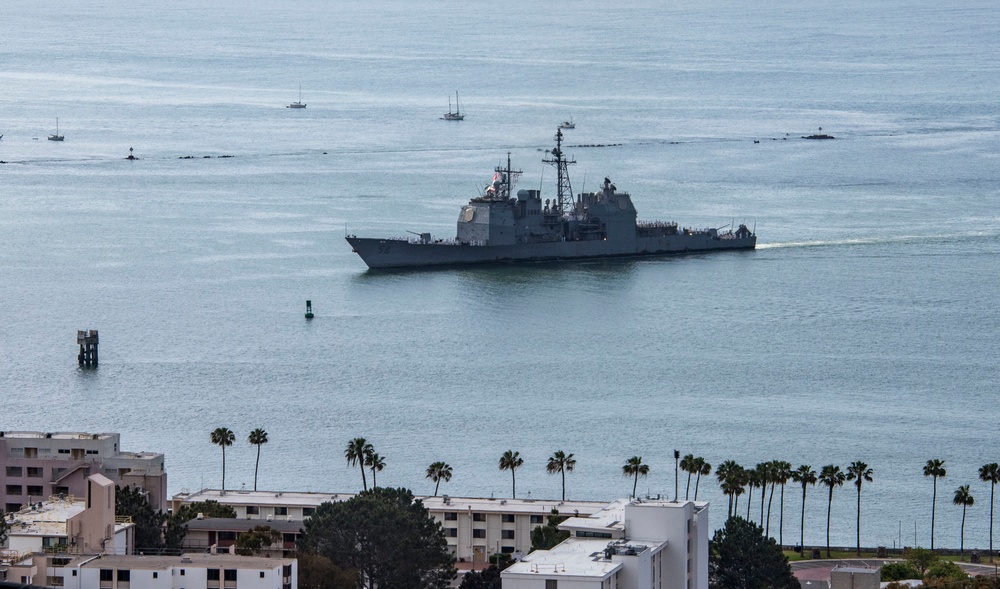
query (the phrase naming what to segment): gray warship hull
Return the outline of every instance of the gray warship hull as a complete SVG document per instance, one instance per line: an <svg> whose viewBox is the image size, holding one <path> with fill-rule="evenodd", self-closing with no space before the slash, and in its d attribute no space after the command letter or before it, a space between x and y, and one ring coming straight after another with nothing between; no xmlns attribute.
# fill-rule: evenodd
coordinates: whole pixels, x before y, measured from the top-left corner
<svg viewBox="0 0 1000 589"><path fill-rule="evenodd" d="M513 190L515 181L523 172L512 169L508 152L506 167L496 166L492 180L479 195L472 198L460 210L454 239L433 239L430 233L413 233L419 238L368 238L351 235L345 237L355 251L371 269L429 268L465 265L579 260L620 257L660 256L687 253L755 249L756 233L743 224L736 228L681 229L676 222L640 222L630 194L619 191L607 176L598 191L573 194L567 167L575 162L563 152L561 129L556 131L556 145L542 161L556 167L556 198L543 200L541 190Z"/></svg>
<svg viewBox="0 0 1000 589"><path fill-rule="evenodd" d="M349 236L347 240L354 250L371 269L425 268L470 265L582 260L603 258L661 256L730 250L753 250L756 244L756 235L744 237L714 236L703 233L637 238L631 246L613 243L606 240L568 241L503 245L467 245L455 242L439 243L424 243L418 240L368 238Z"/></svg>

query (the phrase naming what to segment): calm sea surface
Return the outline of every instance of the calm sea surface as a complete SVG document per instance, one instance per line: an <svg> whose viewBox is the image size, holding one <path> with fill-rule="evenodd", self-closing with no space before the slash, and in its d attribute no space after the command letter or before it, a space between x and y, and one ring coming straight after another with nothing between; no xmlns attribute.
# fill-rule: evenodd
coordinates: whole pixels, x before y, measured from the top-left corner
<svg viewBox="0 0 1000 589"><path fill-rule="evenodd" d="M641 491L673 495L672 450L749 465L774 458L819 467L863 459L876 473L863 492L863 543L929 545L931 484L920 472L928 458L945 459L949 474L939 485L937 544L958 546L961 511L950 502L960 483L973 486L965 545L986 546L990 488L976 479L979 465L1000 460L997 401L1000 273L1000 15L993 0L946 3L928 0L602 2L486 4L443 2L93 2L0 2L0 278L0 430L121 431L125 449L165 452L172 491L220 486L220 454L207 438L218 425L234 430L239 443L227 453L228 487L253 484L254 449L245 442L249 430L263 426L271 435L261 457L260 487L277 490L353 491L361 481L341 455L349 437L365 436L387 460L379 482L432 492L423 470L433 461L447 460L456 475L441 490L452 495L507 496L511 477L495 465L505 449L521 451L518 495L558 497L560 481L543 470L552 451L574 452L579 464L566 480L570 499L610 500L631 491L620 465L636 454L653 467ZM570 117L573 190L594 189L605 175L632 194L643 219L675 220L686 226L756 225L758 251L665 259L390 274L370 274L343 239L345 232L374 236L426 230L453 237L459 206L486 184L508 150L525 186L554 197L553 170L540 162L559 122ZM853 543L855 489L847 486L834 494L833 543ZM87 372L76 367L76 329L100 329L101 367ZM812 487L806 504L806 544L824 542L825 490ZM796 539L800 490L788 489L784 540ZM461 124L438 120L457 89L468 116ZM701 485L720 523L726 504L713 478ZM837 141L801 141L821 127ZM46 142L58 118L65 143ZM286 109L301 87L305 110ZM312 299L317 318L303 320L305 299Z"/></svg>

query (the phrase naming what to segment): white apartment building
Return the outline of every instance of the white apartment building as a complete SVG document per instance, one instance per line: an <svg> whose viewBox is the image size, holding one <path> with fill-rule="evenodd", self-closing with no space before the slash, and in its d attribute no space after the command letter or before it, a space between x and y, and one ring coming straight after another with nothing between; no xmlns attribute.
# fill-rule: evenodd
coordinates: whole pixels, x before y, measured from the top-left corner
<svg viewBox="0 0 1000 589"><path fill-rule="evenodd" d="M10 581L63 589L297 589L297 563L295 559L203 554L184 554L179 556L147 556L133 555L73 556L38 555L28 559L19 566L11 568Z"/></svg>
<svg viewBox="0 0 1000 589"><path fill-rule="evenodd" d="M571 532L571 537L550 550L533 552L501 573L503 589L708 589L708 547L709 527L707 502L651 500L617 500L589 517L573 517L560 524L559 528Z"/></svg>
<svg viewBox="0 0 1000 589"><path fill-rule="evenodd" d="M6 512L15 512L30 503L34 503L55 495L83 497L86 478L92 474L102 474L119 486L133 486L146 491L152 507L157 510L165 508L167 499L167 476L165 471L163 454L148 452L123 452L120 448L120 434L114 433L0 431L0 471L3 475L3 483L0 487L0 505Z"/></svg>
<svg viewBox="0 0 1000 589"><path fill-rule="evenodd" d="M531 530L546 523L553 509L566 516L589 516L605 507L607 502L570 501L523 499L463 498L445 496L418 496L433 518L442 523L450 551L460 563L486 563L489 556L498 552L510 554L525 554L531 550ZM172 504L175 510L185 504L207 501L214 501L233 507L238 519L269 521L309 519L321 503L348 500L356 495L348 493L324 493L206 490L193 493L181 493L173 497Z"/></svg>

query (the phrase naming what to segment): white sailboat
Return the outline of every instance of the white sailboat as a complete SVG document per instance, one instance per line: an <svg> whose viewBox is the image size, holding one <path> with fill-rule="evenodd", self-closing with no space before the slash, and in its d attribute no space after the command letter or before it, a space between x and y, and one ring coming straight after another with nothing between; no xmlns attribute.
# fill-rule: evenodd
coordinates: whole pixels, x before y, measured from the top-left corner
<svg viewBox="0 0 1000 589"><path fill-rule="evenodd" d="M59 134L59 120L57 116L56 123L56 130L55 134L48 135L48 140L53 141L64 141L64 135Z"/></svg>
<svg viewBox="0 0 1000 589"><path fill-rule="evenodd" d="M447 113L442 117L442 120L457 121L464 120L464 114L460 111L458 92L456 91L455 111L452 113L450 97L449 95L449 109Z"/></svg>
<svg viewBox="0 0 1000 589"><path fill-rule="evenodd" d="M302 102L301 85L299 87L299 100L292 103L286 106L286 108L301 109L306 108L306 104Z"/></svg>

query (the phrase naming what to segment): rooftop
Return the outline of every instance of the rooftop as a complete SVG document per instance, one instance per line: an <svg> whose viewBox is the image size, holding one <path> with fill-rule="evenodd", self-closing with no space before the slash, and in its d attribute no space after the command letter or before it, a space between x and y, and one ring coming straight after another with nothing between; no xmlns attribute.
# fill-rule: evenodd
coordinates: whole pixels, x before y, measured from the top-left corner
<svg viewBox="0 0 1000 589"><path fill-rule="evenodd" d="M605 558L604 551L608 544L608 540L574 538L561 543L550 550L537 550L531 553L505 570L504 575L519 575L554 574L570 576L598 578L604 578L618 570L622 565Z"/></svg>
<svg viewBox="0 0 1000 589"><path fill-rule="evenodd" d="M174 501L194 502L213 501L223 504L234 505L271 505L315 507L324 502L331 502L344 501L356 495L351 493L327 493L268 491L230 490L224 491L209 489L206 489L192 493L182 492L173 496Z"/></svg>
<svg viewBox="0 0 1000 589"><path fill-rule="evenodd" d="M71 518L83 512L85 508L84 500L76 501L72 499L43 502L32 504L40 507L27 507L9 515L10 535L15 536L25 535L66 536L66 522Z"/></svg>
<svg viewBox="0 0 1000 589"><path fill-rule="evenodd" d="M165 570L172 567L181 567L186 566L212 568L255 569L273 569L280 566L294 563L296 559L282 558L274 558L220 554L215 555L202 553L188 553L178 556L165 556L161 555L141 556L106 555L82 565L82 568L113 568L137 570Z"/></svg>
<svg viewBox="0 0 1000 589"><path fill-rule="evenodd" d="M0 437L24 439L48 439L71 440L105 440L115 438L119 434L111 433L62 432L45 432L23 431L4 431L0 433Z"/></svg>

